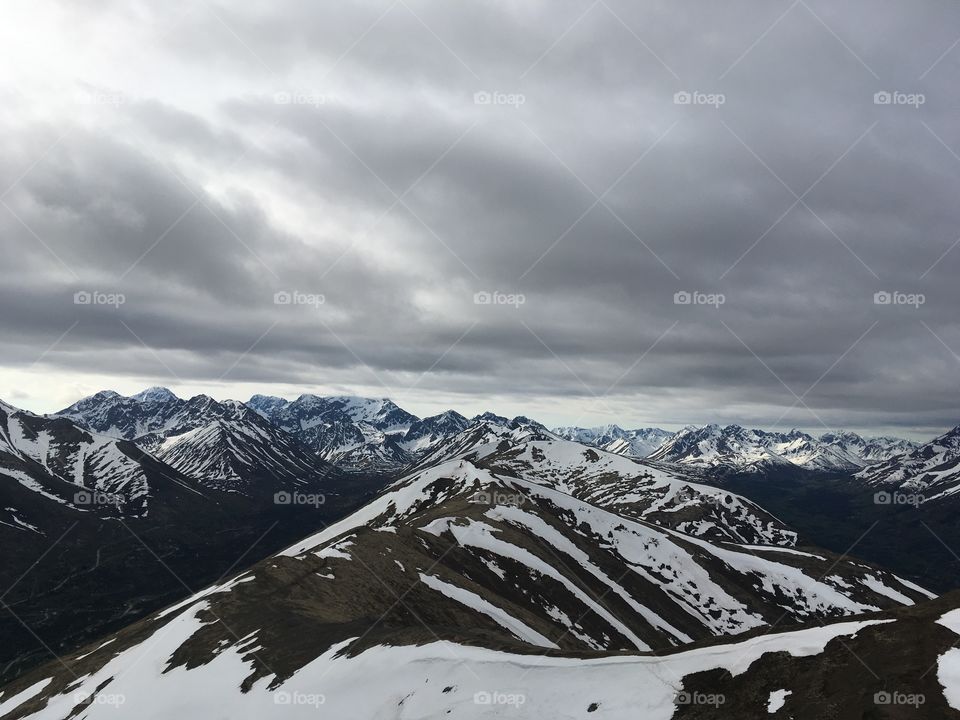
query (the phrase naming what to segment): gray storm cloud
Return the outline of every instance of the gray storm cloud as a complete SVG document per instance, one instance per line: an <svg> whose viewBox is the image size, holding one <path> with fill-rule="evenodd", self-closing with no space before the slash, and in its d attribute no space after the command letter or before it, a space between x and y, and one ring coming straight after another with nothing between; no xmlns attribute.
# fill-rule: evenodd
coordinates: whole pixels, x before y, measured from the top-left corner
<svg viewBox="0 0 960 720"><path fill-rule="evenodd" d="M960 9L946 2L904 7L859 2L729 3L452 3L403 1L330 6L322 3L175 4L14 2L2 38L10 61L2 72L0 126L0 321L5 342L0 389L41 405L53 403L48 386L110 376L185 385L324 387L391 394L440 409L468 397L479 407L493 396L551 420L685 423L714 420L824 427L928 429L958 423L958 321L960 131L956 126ZM76 292L100 293L88 304L74 304Z"/></svg>

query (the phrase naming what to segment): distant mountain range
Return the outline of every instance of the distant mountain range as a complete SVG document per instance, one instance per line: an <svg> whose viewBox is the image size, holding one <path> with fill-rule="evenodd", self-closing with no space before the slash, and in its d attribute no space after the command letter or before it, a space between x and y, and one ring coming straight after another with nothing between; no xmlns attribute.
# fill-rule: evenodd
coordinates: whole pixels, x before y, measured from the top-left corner
<svg viewBox="0 0 960 720"><path fill-rule="evenodd" d="M867 467L856 474L855 478L882 489L889 489L913 495L915 503L932 503L957 498L960 491L960 426L959 426L927 443L914 447L908 452L891 457L880 463Z"/></svg>
<svg viewBox="0 0 960 720"><path fill-rule="evenodd" d="M324 397L306 394L292 401L273 396L255 395L245 404L234 401L219 403L203 395L185 401L165 388L151 388L128 398L107 390L82 400L55 415L68 417L101 434L131 440L148 450L155 450L159 442L192 429L203 419L218 413L227 419L244 407L250 409L331 464L350 470L398 471L412 465L444 439L456 434L481 418L499 416L489 413L469 419L453 410L421 419L388 400L346 396ZM749 469L784 463L816 471L855 471L912 451L918 446L904 439L887 437L865 438L853 432L826 433L818 437L796 430L784 433L747 429L738 425L689 427L675 433L655 427L625 430L615 424L595 428L561 427L552 431L556 436L625 456L704 469Z"/></svg>
<svg viewBox="0 0 960 720"><path fill-rule="evenodd" d="M597 447L616 454L641 458L648 456L676 434L675 433L657 428L649 428L630 430L625 430L616 425L609 425L595 428L563 427L553 430L557 435L566 439Z"/></svg>
<svg viewBox="0 0 960 720"><path fill-rule="evenodd" d="M864 438L851 432L825 434L818 438L797 430L781 433L747 429L737 425L721 426L712 424L700 428L688 427L675 434L647 456L649 460L686 465L702 469L728 468L742 471L783 464L819 471L854 471L913 449L914 444L898 438Z"/></svg>

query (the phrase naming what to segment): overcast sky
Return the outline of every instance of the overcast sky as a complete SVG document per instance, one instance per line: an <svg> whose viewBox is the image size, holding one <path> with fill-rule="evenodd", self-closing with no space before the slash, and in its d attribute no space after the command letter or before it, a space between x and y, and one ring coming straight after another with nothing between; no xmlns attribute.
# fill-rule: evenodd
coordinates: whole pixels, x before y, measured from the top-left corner
<svg viewBox="0 0 960 720"><path fill-rule="evenodd" d="M247 399L254 391L295 397L301 392L387 396L419 415L441 411L523 413L553 424L679 425L714 421L818 431L843 427L925 436L960 422L960 283L960 133L956 79L960 71L960 6L953 2L628 2L624 0L362 1L143 2L7 0L0 25L0 398L35 411L53 411L103 387L130 393L160 383L179 392Z"/></svg>

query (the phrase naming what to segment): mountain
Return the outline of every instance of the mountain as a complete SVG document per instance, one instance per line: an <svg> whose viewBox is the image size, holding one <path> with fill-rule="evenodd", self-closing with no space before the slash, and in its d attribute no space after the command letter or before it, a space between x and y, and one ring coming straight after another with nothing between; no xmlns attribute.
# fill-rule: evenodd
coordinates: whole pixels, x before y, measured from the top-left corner
<svg viewBox="0 0 960 720"><path fill-rule="evenodd" d="M732 425L724 427L713 424L699 428L687 427L676 434L648 456L651 461L683 465L703 470L734 470L740 472L757 472L790 465L808 470L827 472L854 472L911 447L911 442L894 438L879 438L865 439L854 433L848 432L822 435L819 439L795 429L787 433L769 432Z"/></svg>
<svg viewBox="0 0 960 720"><path fill-rule="evenodd" d="M453 410L422 419L404 410L388 399L375 399L352 397L320 397L313 395L302 395L295 401L255 394L247 404L270 422L316 451L323 458L339 467L355 470L396 473L435 455L449 440L477 423L489 423L504 427L512 422L549 433L544 426L528 418L520 417L511 420L488 411L469 420Z"/></svg>
<svg viewBox="0 0 960 720"><path fill-rule="evenodd" d="M898 455L910 452L917 447L916 443L903 439L892 437L882 437L865 438L855 433L847 431L842 431L835 433L826 433L819 438L820 442L831 446L857 459L864 466L881 462Z"/></svg>
<svg viewBox="0 0 960 720"><path fill-rule="evenodd" d="M443 413L413 422L405 433L400 445L413 456L421 454L428 451L444 440L461 432L470 425L470 420L451 409Z"/></svg>
<svg viewBox="0 0 960 720"><path fill-rule="evenodd" d="M206 395L198 395L187 400L181 399L165 388L152 388L129 398L107 391L98 393L60 412L57 416L73 419L95 430L130 440L180 472L195 478L207 487L230 492L269 494L313 489L335 470L330 464L248 406L236 401L219 402Z"/></svg>
<svg viewBox="0 0 960 720"><path fill-rule="evenodd" d="M0 402L0 545L5 549L0 578L6 614L0 614L0 674L15 673L55 648L57 653L131 621L230 571L238 562L255 560L352 510L384 484L380 477L344 476L240 403L218 403L202 395L185 402L165 392L150 391L130 398L103 392L76 408L123 436L151 427L153 431L132 441L99 434L67 417L35 415Z"/></svg>
<svg viewBox="0 0 960 720"><path fill-rule="evenodd" d="M261 395L254 395L247 404L270 422L291 435L320 455L326 461L342 467L361 470L395 470L403 467L411 461L411 455L402 445L405 434L419 419L387 399L372 399L353 397L321 397L305 394L292 401Z"/></svg>
<svg viewBox="0 0 960 720"><path fill-rule="evenodd" d="M179 398L166 388L154 387L129 397L124 396L112 391L102 391L81 400L55 414L72 420L94 431L108 436L130 440L153 433L161 433L170 427L184 422L185 416L189 416L188 402Z"/></svg>
<svg viewBox="0 0 960 720"><path fill-rule="evenodd" d="M4 479L7 493L14 492L14 484L49 501L80 512L119 513L136 516L147 513L151 491L149 474L144 464L144 454L132 443L89 432L66 418L50 418L38 416L2 403L0 407L0 474ZM4 503L7 520L21 527L33 527L33 522L25 520L17 506Z"/></svg>
<svg viewBox="0 0 960 720"><path fill-rule="evenodd" d="M882 489L886 488L909 494L915 498L914 504L936 502L955 497L960 489L960 425L950 431L905 453L864 469L855 475L857 479Z"/></svg>
<svg viewBox="0 0 960 720"><path fill-rule="evenodd" d="M700 707L699 692L729 693L734 717L761 717L780 691L796 693L785 701L809 718L803 699L826 704L883 688L888 675L902 678L947 651L956 640L951 604L911 607L931 594L876 568L823 552L709 541L609 511L568 494L559 480L502 476L475 458L452 459L401 478L370 504L332 526L187 599L24 676L2 690L0 709L10 718L116 717L161 718L187 714L193 717L395 717L530 717L669 718ZM871 677L841 648L853 645L879 655L884 674ZM763 635L794 622L829 623L824 626ZM942 710L946 700L931 695L930 706ZM839 674L863 684L828 681ZM942 666L945 675L955 667L952 658Z"/></svg>
<svg viewBox="0 0 960 720"><path fill-rule="evenodd" d="M418 458L415 467L424 468L466 455L479 448L490 447L509 447L521 443L534 440L554 440L559 438L542 425L521 416L512 420L489 412L474 417L461 432L447 437L436 443Z"/></svg>
<svg viewBox="0 0 960 720"><path fill-rule="evenodd" d="M766 465L786 464L790 462L772 451L770 440L763 431L749 430L736 425L724 427L714 424L700 428L688 427L680 431L647 458L651 460L707 468L722 466L746 469Z"/></svg>
<svg viewBox="0 0 960 720"><path fill-rule="evenodd" d="M646 457L670 439L675 433L657 428L646 428L631 430L625 430L616 425L609 425L595 428L563 427L554 429L554 433L565 439L600 448L616 454L640 458Z"/></svg>
<svg viewBox="0 0 960 720"><path fill-rule="evenodd" d="M459 435L450 438L423 461L419 467L428 467L450 459L461 457L476 463L499 476L520 478L554 487L577 498L632 519L646 520L699 537L745 543L758 543L790 547L796 543L796 533L754 503L723 490L684 479L636 460L561 439L551 432L522 423L519 418L505 424L489 421L476 423Z"/></svg>
<svg viewBox="0 0 960 720"><path fill-rule="evenodd" d="M815 538L817 543L840 553L853 546L859 556L942 591L956 588L960 562L956 552L960 545L960 526L956 521L960 508L960 427L933 440L888 459L853 471L811 474L798 465L792 473L789 467L771 464L742 471L735 469L705 474L713 481L770 511L805 538ZM860 453L873 442L860 443L849 434L844 434L843 443ZM911 443L881 440L881 454ZM691 466L656 464L671 471Z"/></svg>

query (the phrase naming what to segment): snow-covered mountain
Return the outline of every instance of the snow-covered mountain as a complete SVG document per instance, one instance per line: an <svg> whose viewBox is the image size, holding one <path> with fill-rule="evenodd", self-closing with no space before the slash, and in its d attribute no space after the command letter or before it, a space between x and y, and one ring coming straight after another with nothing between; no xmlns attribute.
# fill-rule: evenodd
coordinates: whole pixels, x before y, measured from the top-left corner
<svg viewBox="0 0 960 720"><path fill-rule="evenodd" d="M683 479L632 459L562 440L530 440L503 446L488 445L469 456L499 476L523 478L557 488L579 499L629 518L643 520L709 540L793 547L798 536L779 520L746 498L717 488Z"/></svg>
<svg viewBox="0 0 960 720"><path fill-rule="evenodd" d="M373 399L353 397L321 397L305 394L292 401L261 395L254 395L247 404L272 423L318 453L324 460L339 466L354 469L392 470L406 466L411 460L410 452L402 445L405 434L419 419L387 399Z"/></svg>
<svg viewBox="0 0 960 720"><path fill-rule="evenodd" d="M488 422L499 426L514 423L548 432L541 424L522 416L512 420L487 412L470 420L453 410L422 419L404 410L388 399L374 399L354 397L321 397L304 394L294 401L255 394L247 404L268 420L316 451L326 460L337 466L357 471L398 472L432 456L451 439L478 422Z"/></svg>
<svg viewBox="0 0 960 720"><path fill-rule="evenodd" d="M683 465L707 470L724 469L745 472L760 471L778 467L786 468L792 465L810 470L854 472L913 446L909 441L893 438L864 438L852 432L829 433L817 438L796 429L783 433L744 428L738 425L722 426L712 424L702 427L686 427L646 457L653 461Z"/></svg>
<svg viewBox="0 0 960 720"><path fill-rule="evenodd" d="M855 433L847 431L843 431L836 433L826 433L819 438L820 442L834 447L859 461L864 466L881 462L916 449L917 444L908 440L894 437L883 436L870 438L865 438Z"/></svg>
<svg viewBox="0 0 960 720"><path fill-rule="evenodd" d="M896 489L914 495L919 503L942 500L960 493L960 425L950 431L906 453L895 456L884 462L866 468L855 475L860 480L880 487Z"/></svg>
<svg viewBox="0 0 960 720"><path fill-rule="evenodd" d="M218 631L211 614L219 611L215 595L204 601L137 631L144 637L139 644L91 644L83 658L64 658L79 674L71 685L63 668L46 667L7 687L0 708L11 719L61 720L79 705L86 720L109 720L120 716L159 720L177 716L248 719L312 720L316 718L396 718L486 720L509 717L539 720L582 717L603 720L667 720L683 718L822 720L831 717L957 718L960 705L959 651L954 647L960 635L960 612L956 596L859 620L837 620L818 627L754 635L656 654L593 653L577 658L558 653L520 652L430 638L420 645L378 644L353 653L340 652L341 646L317 655L295 675L257 669L260 662L287 669L276 661L283 653L253 642L263 633L255 631L242 641ZM244 587L222 588L219 594L239 595ZM210 647L214 637L222 641L217 649Z"/></svg>
<svg viewBox="0 0 960 720"><path fill-rule="evenodd" d="M189 401L180 399L169 390L161 387L154 387L129 397L107 390L85 398L55 414L61 417L69 418L94 431L109 436L130 440L154 433L163 434L168 428L182 424L190 418Z"/></svg>
<svg viewBox="0 0 960 720"><path fill-rule="evenodd" d="M594 428L566 427L557 428L552 431L562 438L603 449L616 454L639 458L648 456L676 434L659 428L645 428L630 430L625 430L616 425L608 425Z"/></svg>
<svg viewBox="0 0 960 720"><path fill-rule="evenodd" d="M346 477L242 403L217 402L203 395L183 401L167 391L151 391L129 398L104 392L72 407L71 413L89 420L88 426L64 416L39 416L0 402L0 547L5 548L0 577L6 600L26 625L9 615L0 614L0 673L38 662L37 655L48 652L36 639L66 649L177 598L185 586L198 588L232 569L239 559L255 560L349 512L385 484L381 477ZM89 424L105 427L114 437L90 429Z"/></svg>
<svg viewBox="0 0 960 720"><path fill-rule="evenodd" d="M649 456L649 460L708 468L720 466L747 469L772 465L787 465L792 463L771 450L772 438L762 431L747 429L737 425L722 426L711 424L700 428L694 427L684 428Z"/></svg>
<svg viewBox="0 0 960 720"><path fill-rule="evenodd" d="M0 403L0 475L6 483L13 483L52 502L83 512L126 513L136 515L147 511L150 487L142 453L132 443L89 432L67 418L46 418ZM9 513L4 520L20 526L34 526L17 515L19 511L15 504L0 512L0 518Z"/></svg>
<svg viewBox="0 0 960 720"><path fill-rule="evenodd" d="M205 485L232 492L272 494L281 491L321 491L324 480L334 472L333 466L324 461L245 406L236 404L234 416L221 416L205 424L165 438L156 447L155 451L158 458L185 474L202 479Z"/></svg>
<svg viewBox="0 0 960 720"><path fill-rule="evenodd" d="M497 447L514 447L525 442L559 440L557 436L542 425L522 416L511 419L487 412L473 418L463 430L436 443L418 458L415 468L429 467L456 458L467 455L481 448L488 450Z"/></svg>
<svg viewBox="0 0 960 720"><path fill-rule="evenodd" d="M438 415L425 418L412 423L403 437L401 445L405 450L415 456L427 452L438 444L466 429L471 424L467 418L452 409Z"/></svg>
<svg viewBox="0 0 960 720"><path fill-rule="evenodd" d="M251 408L238 401L219 402L206 395L197 395L187 400L179 398L166 388L152 388L128 398L109 391L97 393L58 413L60 417L71 418L94 430L130 440L180 472L196 479L205 486L231 492L267 494L311 488L315 490L332 471L332 466Z"/></svg>
<svg viewBox="0 0 960 720"><path fill-rule="evenodd" d="M861 666L837 647L865 635L876 645L879 618L858 616L927 600L931 594L882 570L824 552L710 541L616 513L576 497L550 478L542 461L529 477L502 474L483 463L509 448L498 442L492 455L482 445L474 457L455 458L405 476L363 509L246 570L83 650L41 667L4 689L0 707L10 720L30 717L61 720L79 712L88 719L124 716L152 719L188 714L198 717L329 717L489 718L514 712L520 717L671 718L685 702L683 694L708 687L706 673L727 668L734 677L722 687L746 689L730 703L754 703L758 711L735 715L754 718L784 687L803 695L819 691L789 670L817 673L796 658L824 656L823 674ZM796 621L831 622L824 627L772 635L748 635ZM924 655L947 651L956 638L949 630L924 644ZM518 458L535 455L537 444L518 447Z"/></svg>
<svg viewBox="0 0 960 720"><path fill-rule="evenodd" d="M418 468L426 468L457 458L466 458L504 477L517 477L555 487L578 498L630 518L649 521L699 537L745 543L758 543L790 547L796 543L796 534L760 507L744 498L717 488L690 481L637 460L565 440L537 425L523 423L524 417L511 421L493 420L477 421L461 433L448 439L422 460Z"/></svg>

